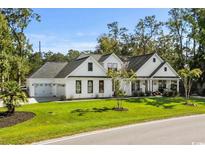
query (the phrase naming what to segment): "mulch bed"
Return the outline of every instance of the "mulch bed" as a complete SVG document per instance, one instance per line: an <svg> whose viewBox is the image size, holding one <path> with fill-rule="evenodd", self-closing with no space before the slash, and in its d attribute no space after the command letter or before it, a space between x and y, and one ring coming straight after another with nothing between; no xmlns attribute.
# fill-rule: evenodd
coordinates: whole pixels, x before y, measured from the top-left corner
<svg viewBox="0 0 205 154"><path fill-rule="evenodd" d="M0 117L0 128L2 128L11 126L15 125L19 123L21 123L28 120L33 118L34 116L35 118L35 114L31 112L16 112L10 116L5 116L7 117L1 116Z"/></svg>

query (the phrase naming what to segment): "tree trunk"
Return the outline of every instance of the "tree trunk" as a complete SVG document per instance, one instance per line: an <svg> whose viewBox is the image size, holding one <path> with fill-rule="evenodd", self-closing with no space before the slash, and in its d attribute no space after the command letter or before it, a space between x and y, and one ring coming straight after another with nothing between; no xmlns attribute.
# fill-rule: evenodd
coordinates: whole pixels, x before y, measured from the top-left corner
<svg viewBox="0 0 205 154"><path fill-rule="evenodd" d="M15 106L12 104L7 104L7 110L8 108L7 115L12 115L15 111Z"/></svg>

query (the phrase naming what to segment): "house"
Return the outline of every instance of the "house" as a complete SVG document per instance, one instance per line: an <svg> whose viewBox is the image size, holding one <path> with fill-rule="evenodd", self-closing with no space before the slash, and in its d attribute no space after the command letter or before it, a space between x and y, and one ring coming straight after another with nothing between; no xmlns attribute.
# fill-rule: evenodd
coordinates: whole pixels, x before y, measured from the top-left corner
<svg viewBox="0 0 205 154"><path fill-rule="evenodd" d="M179 77L175 70L156 53L154 53L138 56L129 57L125 57L121 58L113 53L105 55L95 54L82 54L77 58L70 62L47 62L38 70L27 79L27 86L29 93L30 97L65 97L66 99L77 98L85 98L108 97L112 97L113 93L112 78L107 77L107 73L108 69L112 69L119 70L123 68L128 70L132 69L135 73L136 71L137 79L134 81L127 81L123 79L121 81L121 88L125 92L127 96L131 96L138 91L142 92L155 91L174 90L179 91Z"/></svg>

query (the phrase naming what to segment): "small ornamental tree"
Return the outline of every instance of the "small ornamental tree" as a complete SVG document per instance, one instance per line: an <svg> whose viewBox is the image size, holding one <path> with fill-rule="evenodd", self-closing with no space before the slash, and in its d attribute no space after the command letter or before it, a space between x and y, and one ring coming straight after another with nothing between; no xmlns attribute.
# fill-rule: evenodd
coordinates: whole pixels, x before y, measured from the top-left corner
<svg viewBox="0 0 205 154"><path fill-rule="evenodd" d="M120 99L126 95L124 91L122 90L125 88L121 89L121 84L120 86L121 82L119 81L130 82L135 79L136 79L136 74L131 70L128 71L124 69L118 70L109 69L107 73L107 76L111 78L112 78L114 90L114 96L117 97L117 107L118 109L122 109L123 108L122 105L122 99ZM123 85L125 85L124 83Z"/></svg>
<svg viewBox="0 0 205 154"><path fill-rule="evenodd" d="M185 91L185 96L188 104L188 100L190 97L190 93L192 85L192 81L197 79L200 78L201 74L202 76L202 71L200 69L196 68L191 70L189 67L185 67L185 68L178 71L179 74L183 82L184 87Z"/></svg>
<svg viewBox="0 0 205 154"><path fill-rule="evenodd" d="M17 82L13 81L8 81L10 82L6 82L0 85L3 87L3 90L0 94L0 98L4 101L2 102L6 105L7 109L7 115L10 115L14 113L15 111L15 107L21 103L25 103L28 102L26 94L23 92Z"/></svg>

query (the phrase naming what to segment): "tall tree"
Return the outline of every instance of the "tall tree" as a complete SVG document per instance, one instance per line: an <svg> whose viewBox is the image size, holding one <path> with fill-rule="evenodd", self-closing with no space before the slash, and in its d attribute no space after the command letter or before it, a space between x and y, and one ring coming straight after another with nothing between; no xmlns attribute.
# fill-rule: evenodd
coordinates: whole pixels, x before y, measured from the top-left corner
<svg viewBox="0 0 205 154"><path fill-rule="evenodd" d="M44 61L47 62L63 62L67 61L66 56L63 54L59 52L58 53L54 53L51 51L47 51L49 52L44 53Z"/></svg>
<svg viewBox="0 0 205 154"><path fill-rule="evenodd" d="M97 53L105 54L114 53L118 53L120 49L119 48L119 42L115 40L114 39L109 37L105 35L101 36L98 40Z"/></svg>
<svg viewBox="0 0 205 154"><path fill-rule="evenodd" d="M162 27L163 23L156 20L156 18L153 14L153 16L147 16L143 19L140 19L140 20L137 24L134 31L135 31L135 39L138 44L138 48L141 50L138 52L142 52L139 54L144 54L148 53L153 52L154 48L154 41L162 32Z"/></svg>
<svg viewBox="0 0 205 154"><path fill-rule="evenodd" d="M109 24L107 24L108 30L109 31L108 34L105 34L99 37L98 42L97 52L100 53L106 54L109 53L113 53L113 52L119 55L129 55L130 53L129 45L130 41L130 37L129 34L127 34L128 29L124 27L119 27L119 26L118 22L113 22Z"/></svg>
<svg viewBox="0 0 205 154"><path fill-rule="evenodd" d="M70 49L67 54L66 57L67 55L67 60L70 61L74 60L76 58L80 55L80 52L78 50L74 50Z"/></svg>
<svg viewBox="0 0 205 154"><path fill-rule="evenodd" d="M8 80L9 80L9 73L11 70L10 63L11 58L12 60L13 43L12 41L13 41L11 37L11 33L8 26L7 22L4 15L0 13L0 82L2 83Z"/></svg>
<svg viewBox="0 0 205 154"><path fill-rule="evenodd" d="M20 86L24 77L25 79L24 75L28 73L28 62L27 60L28 56L32 51L32 47L29 42L25 34L24 33L25 30L31 21L34 20L40 21L40 17L38 14L34 13L32 9L12 9L8 8L10 9L0 9L0 13L4 14L6 21L7 19L8 25L12 33L12 36L14 40L15 46L15 50L16 52L14 53L16 57L20 57L18 58L16 58L16 69L15 69L11 71L16 71L17 77L15 80L17 80ZM24 67L21 66L24 65Z"/></svg>
<svg viewBox="0 0 205 154"><path fill-rule="evenodd" d="M168 27L170 31L170 35L172 36L174 43L174 49L178 56L177 67L178 65L177 69L179 69L183 68L186 63L187 63L188 55L187 51L188 47L188 40L189 42L188 35L187 22L185 21L185 17L186 13L185 9L171 9L169 12L169 16L170 16L169 20L167 23Z"/></svg>

